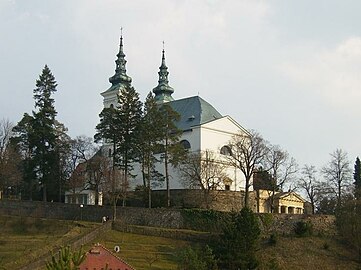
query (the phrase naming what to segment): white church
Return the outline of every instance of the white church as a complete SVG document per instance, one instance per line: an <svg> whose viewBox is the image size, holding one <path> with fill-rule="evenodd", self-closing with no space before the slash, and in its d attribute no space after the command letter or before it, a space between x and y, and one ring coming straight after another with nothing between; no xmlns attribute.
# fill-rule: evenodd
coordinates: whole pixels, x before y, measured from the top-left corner
<svg viewBox="0 0 361 270"><path fill-rule="evenodd" d="M168 77L169 73L165 60L165 52L163 48L162 54L161 65L158 72L159 76L158 84L153 90L156 102L160 104L167 103L180 115L180 119L176 124L178 128L182 131L180 142L188 151L196 153L212 152L215 159L220 162L227 163L227 156L231 156L231 151L229 143L234 135L239 134L248 134L247 130L228 115L224 116L220 113L210 104L198 95L175 100L172 96L174 90L169 84ZM118 95L122 89L126 89L131 86L132 80L126 73L126 64L125 55L123 49L123 39L121 36L120 43L119 53L117 54L115 74L108 79L111 84L110 88L101 93L103 100L103 104L104 108L115 107L118 101ZM299 195L292 192L277 192L274 199L276 212L283 213L301 214L304 210L304 201ZM223 183L217 187L221 190L237 192L245 190L245 179L243 173L235 167L228 165L225 172L227 177L223 177ZM257 190L253 192L254 194L254 202L253 209L257 212L270 212L270 193L265 190ZM74 203L95 204L90 198L94 197L94 192L81 188L81 192L75 195L69 192L65 194L65 202L69 203L76 202ZM178 169L173 167L169 168L170 174L169 184L171 190L177 190L188 189L190 186L185 186ZM134 164L134 169L131 173L136 176L130 182L129 190L134 190L136 186L143 184L142 175L139 164ZM103 155L108 156L113 147L106 141L102 147ZM159 162L156 169L164 175L164 164ZM166 190L165 183L152 188L152 190ZM79 196L80 200L73 198ZM85 194L89 192L92 194Z"/></svg>
<svg viewBox="0 0 361 270"><path fill-rule="evenodd" d="M241 132L248 133L245 129L229 116L224 116L217 111L212 105L199 96L193 96L175 100L172 96L174 89L169 85L168 76L169 72L165 60L165 52L163 48L162 55L161 65L158 72L159 76L158 84L153 90L155 97L156 103L167 103L180 115L180 119L176 124L179 129L182 130L181 143L188 151L197 152L210 151L214 153L214 156L222 160L224 155L230 155L230 149L228 145L233 135ZM118 95L122 89L131 85L132 79L126 73L126 64L125 55L123 49L123 40L121 36L119 53L117 54L115 74L108 79L112 85L109 89L101 93L103 97L103 104L105 108L117 105ZM244 177L241 171L233 167L229 167L226 172L227 176L222 186L223 190L228 190L237 191L244 190ZM181 181L179 173L176 168L171 168L170 173L170 189L182 189L186 188ZM130 183L131 189L143 183L142 177L140 172L135 165L132 174L137 176ZM164 170L164 164L158 163L157 170L162 173ZM165 189L165 186L160 185L156 189ZM104 150L109 152L109 149Z"/></svg>

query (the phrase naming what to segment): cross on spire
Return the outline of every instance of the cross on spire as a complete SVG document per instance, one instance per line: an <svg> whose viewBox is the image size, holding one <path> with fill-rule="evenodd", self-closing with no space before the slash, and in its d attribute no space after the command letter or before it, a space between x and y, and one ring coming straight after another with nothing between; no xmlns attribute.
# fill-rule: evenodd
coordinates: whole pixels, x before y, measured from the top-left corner
<svg viewBox="0 0 361 270"><path fill-rule="evenodd" d="M113 86L118 85L130 85L130 84L132 80L126 73L126 64L125 55L123 51L123 36L122 38L123 31L123 27L120 28L121 32L119 50L116 61L115 60L116 66L115 73L109 80L112 84Z"/></svg>

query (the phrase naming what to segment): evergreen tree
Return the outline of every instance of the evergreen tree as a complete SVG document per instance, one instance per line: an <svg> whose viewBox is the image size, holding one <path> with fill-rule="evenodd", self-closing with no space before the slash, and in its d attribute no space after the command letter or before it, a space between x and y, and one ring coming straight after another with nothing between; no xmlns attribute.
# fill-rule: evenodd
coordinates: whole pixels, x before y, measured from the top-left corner
<svg viewBox="0 0 361 270"><path fill-rule="evenodd" d="M115 181L116 169L117 146L121 138L119 132L119 121L118 110L112 106L111 107L103 109L99 115L100 119L100 123L96 127L97 132L94 137L95 142L103 141L103 143L108 143L112 145L112 149L109 149L112 164L111 167L111 179L112 183L106 183L112 188L108 192L112 195L111 199L113 207L113 219L116 220L116 208L118 197L119 196L115 196L116 192L116 185Z"/></svg>
<svg viewBox="0 0 361 270"><path fill-rule="evenodd" d="M28 182L28 188L30 200L33 196L34 186L39 185L42 190L42 198L44 201L51 200L59 200L60 184L60 163L59 159L60 157L58 144L59 130L56 129L62 124L57 124L56 119L57 113L54 106L54 100L51 95L56 92L57 85L54 76L46 64L39 78L36 82L36 88L33 90L36 110L32 112L32 116L25 114L23 118L14 129L15 135L13 141L17 144L19 149L23 155L24 161L25 181Z"/></svg>
<svg viewBox="0 0 361 270"><path fill-rule="evenodd" d="M355 195L356 199L361 199L361 165L359 157L357 157L355 162L354 169L354 174L353 174L355 189Z"/></svg>
<svg viewBox="0 0 361 270"><path fill-rule="evenodd" d="M58 154L56 150L57 133L55 125L55 118L57 114L54 105L54 100L51 95L56 92L57 85L54 77L47 65L44 68L36 83L36 87L34 91L35 108L38 111L33 111L33 116L34 120L33 122L34 154L33 158L34 162L34 168L37 180L41 183L43 194L43 201L48 201L48 189L51 191L50 196L52 200L57 200L56 191L58 189L53 187L58 183L57 179L59 170L58 165Z"/></svg>
<svg viewBox="0 0 361 270"><path fill-rule="evenodd" d="M46 263L46 269L49 270L76 270L80 269L80 265L84 262L86 258L86 254L83 250L82 246L81 249L76 252L71 251L70 247L68 246L66 247L61 247L61 248L58 253L58 256L52 255L52 257L50 261Z"/></svg>
<svg viewBox="0 0 361 270"><path fill-rule="evenodd" d="M69 167L71 152L71 138L67 133L68 129L61 123L55 120L56 140L56 146L55 150L57 157L57 166L58 170L56 179L58 180L57 186L57 190L53 191L58 194L58 201L61 202L63 201L63 196L65 188L66 182L70 176Z"/></svg>
<svg viewBox="0 0 361 270"><path fill-rule="evenodd" d="M256 252L260 235L260 230L257 216L248 208L243 208L240 213L232 213L230 220L223 229L223 233L217 247L221 265L227 269L242 269L240 270L256 269L258 264L255 254Z"/></svg>
<svg viewBox="0 0 361 270"><path fill-rule="evenodd" d="M177 166L183 158L185 154L184 148L179 143L182 131L177 128L176 122L180 120L180 115L175 111L167 104L163 104L160 108L161 115L162 115L159 127L162 133L161 138L163 143L162 150L162 157L164 161L164 173L166 183L167 195L167 206L170 207L170 184L169 165Z"/></svg>
<svg viewBox="0 0 361 270"><path fill-rule="evenodd" d="M138 148L138 137L137 135L142 115L142 104L139 99L139 95L133 87L127 86L121 90L118 96L118 106L116 107L104 108L100 115L100 123L96 126L97 132L95 136L95 141L103 140L107 143L112 143L113 150L111 155L112 159L112 191L115 195L116 186L120 186L115 182L122 181L120 184L124 190L128 187L130 171L132 170L132 162L135 161ZM117 196L113 196L113 205L114 209L113 218L116 218L116 200ZM121 178L120 174L116 171L116 167L120 169L123 174ZM125 205L126 196L123 196L123 205Z"/></svg>
<svg viewBox="0 0 361 270"><path fill-rule="evenodd" d="M124 180L123 186L128 186L130 173L132 169L132 163L136 160L136 156L138 147L137 133L139 129L142 115L142 104L139 98L139 95L133 87L128 87L123 89L122 89L118 97L118 106L117 111L118 121L117 121L120 139L116 147L117 151L116 161L118 165L124 172ZM125 204L125 198L123 198L123 207Z"/></svg>
<svg viewBox="0 0 361 270"><path fill-rule="evenodd" d="M139 150L138 157L141 164L142 173L143 179L143 185L148 193L148 207L151 208L151 186L152 182L159 180L159 181L163 180L163 177L155 168L156 163L159 162L155 154L159 149L161 141L161 129L158 128L161 119L161 115L159 109L151 92L148 95L144 104L144 111L140 127L138 134L138 144Z"/></svg>
<svg viewBox="0 0 361 270"><path fill-rule="evenodd" d="M112 145L111 154L110 156L113 158L113 168L115 165L115 161L117 146L121 138L119 133L118 126L119 119L117 109L113 107L104 108L99 115L100 119L100 123L96 127L97 132L94 137L96 143L97 142L103 141L103 143L109 143Z"/></svg>
<svg viewBox="0 0 361 270"><path fill-rule="evenodd" d="M23 181L24 187L23 197L30 200L33 200L34 192L37 186L37 181L35 181L36 177L33 168L33 154L34 150L33 141L33 135L34 133L33 128L33 124L34 118L26 112L23 117L13 129L14 134L11 140L11 144L15 147L16 151L20 153L22 161L21 160L22 165L21 165L23 176Z"/></svg>

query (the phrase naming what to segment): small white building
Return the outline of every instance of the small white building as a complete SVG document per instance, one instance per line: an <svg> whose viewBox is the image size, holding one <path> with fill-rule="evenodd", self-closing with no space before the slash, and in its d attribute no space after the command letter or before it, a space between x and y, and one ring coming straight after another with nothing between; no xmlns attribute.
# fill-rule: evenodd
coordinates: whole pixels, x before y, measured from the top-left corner
<svg viewBox="0 0 361 270"><path fill-rule="evenodd" d="M84 189L82 187L78 188L77 188L73 191L66 191L65 194L65 203L74 204L91 205L95 205L96 197L96 192L93 190L88 189ZM103 204L102 199L102 194L103 193L99 192L98 197L98 205L102 205Z"/></svg>
<svg viewBox="0 0 361 270"><path fill-rule="evenodd" d="M97 191L91 188L91 182L89 178L89 173L87 170L87 163L85 162L79 164L73 172L69 182L71 186L65 193L65 203L85 205L96 205L96 201L98 197L98 202L97 205L103 205L103 195L101 191L98 191L98 195L96 196Z"/></svg>

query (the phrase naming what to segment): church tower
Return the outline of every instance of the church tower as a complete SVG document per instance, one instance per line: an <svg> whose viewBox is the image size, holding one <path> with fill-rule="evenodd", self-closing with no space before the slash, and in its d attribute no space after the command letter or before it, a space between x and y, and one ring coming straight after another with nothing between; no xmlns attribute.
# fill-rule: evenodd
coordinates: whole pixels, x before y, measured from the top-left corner
<svg viewBox="0 0 361 270"><path fill-rule="evenodd" d="M126 73L126 64L125 55L123 51L123 38L121 33L119 51L117 55L117 59L115 61L116 65L115 74L109 78L109 82L112 84L110 88L101 94L104 98L103 103L104 107L107 108L114 106L118 103L118 95L122 89L127 88L131 86L132 79Z"/></svg>
<svg viewBox="0 0 361 270"><path fill-rule="evenodd" d="M174 91L174 89L170 86L169 85L168 74L169 76L168 67L166 66L165 59L165 51L163 47L162 54L162 60L161 65L159 68L159 73L158 71L159 77L158 84L153 90L154 95L155 93L155 99L157 103L163 103L167 102L172 101L174 100L172 96L171 96Z"/></svg>

